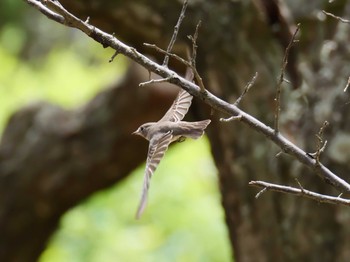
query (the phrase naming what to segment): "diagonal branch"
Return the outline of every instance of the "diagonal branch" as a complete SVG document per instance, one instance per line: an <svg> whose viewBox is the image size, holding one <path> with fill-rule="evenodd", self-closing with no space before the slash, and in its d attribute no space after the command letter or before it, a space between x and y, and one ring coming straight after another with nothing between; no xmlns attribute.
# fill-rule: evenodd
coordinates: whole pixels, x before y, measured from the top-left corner
<svg viewBox="0 0 350 262"><path fill-rule="evenodd" d="M331 13L327 12L324 10L321 11L326 15L334 18L344 23L350 23L350 20L342 18Z"/></svg>
<svg viewBox="0 0 350 262"><path fill-rule="evenodd" d="M50 19L55 21L63 25L65 20L64 20L63 16L60 15L54 12L49 9L44 5L40 2L35 0L27 0L27 3L31 5L37 9L43 14L46 16Z"/></svg>
<svg viewBox="0 0 350 262"><path fill-rule="evenodd" d="M172 70L156 63L140 53L133 48L125 44L112 35L108 34L97 28L75 17L63 8L53 0L42 0L42 3L46 3L46 8L42 8L39 1L32 0L24 0L28 3L32 5L44 13L51 19L53 9L64 18L64 24L68 26L76 28L82 31L90 37L104 46L102 47L110 47L146 68L146 69L155 73L169 80L170 83L177 85L196 97L200 99L209 105L214 109L224 113L230 116L240 116L240 121L247 125L255 131L260 133L280 147L282 151L294 157L299 161L314 171L320 177L342 192L350 192L350 184L336 175L321 163L317 163L317 161L310 156L303 150L294 144L278 132L240 109L236 106L229 103L215 96L208 91L202 92L199 86L182 77Z"/></svg>
<svg viewBox="0 0 350 262"><path fill-rule="evenodd" d="M258 72L256 72L252 78L246 85L243 92L235 102L234 104L235 106L239 106L240 103L244 96L248 93L250 89L254 84L258 76Z"/></svg>

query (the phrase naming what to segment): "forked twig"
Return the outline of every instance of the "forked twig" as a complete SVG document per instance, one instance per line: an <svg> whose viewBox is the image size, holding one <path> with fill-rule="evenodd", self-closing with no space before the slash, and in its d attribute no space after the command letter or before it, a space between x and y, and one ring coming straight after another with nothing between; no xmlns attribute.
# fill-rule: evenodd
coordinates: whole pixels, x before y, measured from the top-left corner
<svg viewBox="0 0 350 262"><path fill-rule="evenodd" d="M329 124L328 120L327 122L326 120L321 127L318 133L317 135L316 133L317 143L317 148L316 152L312 153L309 153L309 155L316 159L316 162L317 164L320 163L320 158L321 152L322 154L325 149L327 144L327 140L325 141L323 141L323 136L324 130Z"/></svg>

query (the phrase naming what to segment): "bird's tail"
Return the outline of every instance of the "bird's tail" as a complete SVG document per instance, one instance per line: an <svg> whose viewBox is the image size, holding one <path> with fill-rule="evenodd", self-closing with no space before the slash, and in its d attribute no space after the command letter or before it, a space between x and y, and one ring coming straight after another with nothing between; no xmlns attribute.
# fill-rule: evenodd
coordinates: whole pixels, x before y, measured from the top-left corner
<svg viewBox="0 0 350 262"><path fill-rule="evenodd" d="M210 119L206 119L208 120L204 120L196 122L189 122L185 123L191 126L188 127L190 127L184 136L187 137L194 139L197 139L201 137L204 133L204 131L211 121Z"/></svg>

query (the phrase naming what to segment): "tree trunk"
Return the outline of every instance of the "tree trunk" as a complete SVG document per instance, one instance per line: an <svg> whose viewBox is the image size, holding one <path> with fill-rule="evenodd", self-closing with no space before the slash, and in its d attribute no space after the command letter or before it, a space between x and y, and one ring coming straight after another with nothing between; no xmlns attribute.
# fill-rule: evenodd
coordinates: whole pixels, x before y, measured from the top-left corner
<svg viewBox="0 0 350 262"><path fill-rule="evenodd" d="M282 86L281 132L296 144L310 152L316 151L316 134L326 119L331 124L324 134L329 143L321 160L344 179L349 181L349 120L349 92L342 92L349 74L347 68L349 26L334 19L323 17L319 10L323 9L345 17L349 14L349 5L346 1L318 2L258 0L252 1L191 1L174 50L185 57L186 46L191 45L185 36L192 34L199 19L203 22L199 33L197 63L199 71L208 89L225 100L234 102L256 71L260 77L239 106L267 124L273 126L275 105L274 101L276 82L280 72L284 51L290 40L297 22L301 22L300 42L291 50L286 77L291 83ZM141 80L128 75L123 88L111 89L100 94L84 108L73 112L66 112L48 105L38 105L22 110L13 116L3 137L0 148L0 170L3 181L0 185L0 203L3 208L0 218L0 260L11 261L37 257L56 226L59 217L66 210L91 193L118 181L134 168L145 156L134 149L146 145L127 136L141 122L157 112L156 106L148 107L153 99L163 96L168 98L166 105L172 99L159 91L135 88ZM336 195L340 193L290 157L282 154L276 157L280 150L265 139L237 121L226 123L218 122L221 115L214 113L208 133L215 162L219 171L219 184L235 261L346 261L350 259L349 248L350 236L348 227L350 212L348 208L323 204L277 193L265 193L255 200L256 191L248 186L249 180L262 180L296 186L295 177L306 189ZM152 1L146 4L141 1L100 2L100 6L86 0L73 1L63 0L62 5L82 19L89 16L92 24L110 32L145 53L149 53L160 60L161 56L143 47L143 42L155 43L162 48L166 47L181 9L179 1ZM202 104L195 104L194 112L200 115L206 114ZM183 66L172 61L170 67L183 71ZM21 246L20 250L10 249L15 242ZM30 236L34 231L37 236L35 242ZM127 118L122 112L130 112ZM130 97L136 98L131 105Z"/></svg>

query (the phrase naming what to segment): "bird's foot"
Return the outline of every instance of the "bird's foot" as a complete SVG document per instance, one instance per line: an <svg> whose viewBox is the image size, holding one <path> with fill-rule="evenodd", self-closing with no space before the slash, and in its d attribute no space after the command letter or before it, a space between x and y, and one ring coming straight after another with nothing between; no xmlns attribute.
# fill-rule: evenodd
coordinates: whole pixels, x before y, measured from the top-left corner
<svg viewBox="0 0 350 262"><path fill-rule="evenodd" d="M182 136L176 141L180 143L185 141L186 139L186 137Z"/></svg>

